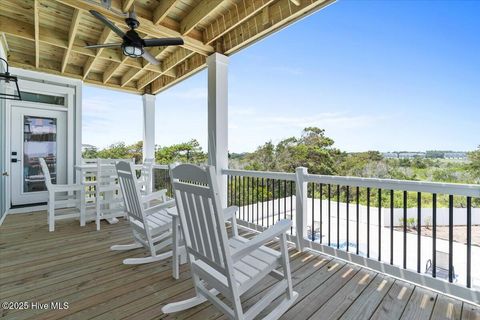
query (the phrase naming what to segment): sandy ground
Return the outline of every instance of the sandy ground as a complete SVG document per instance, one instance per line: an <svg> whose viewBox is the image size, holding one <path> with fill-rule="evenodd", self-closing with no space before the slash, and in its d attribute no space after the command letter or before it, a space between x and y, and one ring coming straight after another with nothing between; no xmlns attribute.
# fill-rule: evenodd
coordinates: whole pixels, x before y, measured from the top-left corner
<svg viewBox="0 0 480 320"><path fill-rule="evenodd" d="M459 243L466 244L466 226L454 226L453 231L454 241ZM472 245L480 246L480 226L472 226ZM437 226L437 239L448 240L448 226ZM422 236L432 237L432 228L422 227ZM417 230L409 228L406 232L417 234ZM403 228L395 228L396 231L403 231Z"/></svg>

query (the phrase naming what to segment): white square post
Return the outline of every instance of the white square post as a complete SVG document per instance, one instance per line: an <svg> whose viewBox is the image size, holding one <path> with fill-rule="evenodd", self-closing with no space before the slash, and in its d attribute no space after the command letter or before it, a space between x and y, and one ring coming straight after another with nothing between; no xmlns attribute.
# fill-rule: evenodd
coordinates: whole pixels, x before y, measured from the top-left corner
<svg viewBox="0 0 480 320"><path fill-rule="evenodd" d="M156 96L149 94L145 94L142 96L143 106L143 159L150 158L155 158L155 100Z"/></svg>
<svg viewBox="0 0 480 320"><path fill-rule="evenodd" d="M223 206L227 206L227 181L226 176L222 175L222 169L228 169L228 57L218 53L214 53L207 58L208 76L208 164L215 166L220 190L222 192L221 197L223 202Z"/></svg>

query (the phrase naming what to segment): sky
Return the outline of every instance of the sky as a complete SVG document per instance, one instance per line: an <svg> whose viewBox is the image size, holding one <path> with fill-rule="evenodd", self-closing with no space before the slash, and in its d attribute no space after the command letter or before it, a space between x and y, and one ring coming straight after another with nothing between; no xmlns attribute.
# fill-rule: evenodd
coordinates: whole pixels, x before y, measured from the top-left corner
<svg viewBox="0 0 480 320"><path fill-rule="evenodd" d="M229 152L249 152L268 141L277 142L285 138L300 135L303 128L313 126L323 128L341 150L352 152L371 150L387 151L402 150L474 150L480 143L480 18L480 1L368 1L340 0L326 8L231 56L229 66ZM101 148L115 142L133 143L142 139L142 105L141 96L84 85L83 93L83 143L91 144ZM156 96L156 145L164 146L196 139L207 150L207 74L205 70Z"/></svg>

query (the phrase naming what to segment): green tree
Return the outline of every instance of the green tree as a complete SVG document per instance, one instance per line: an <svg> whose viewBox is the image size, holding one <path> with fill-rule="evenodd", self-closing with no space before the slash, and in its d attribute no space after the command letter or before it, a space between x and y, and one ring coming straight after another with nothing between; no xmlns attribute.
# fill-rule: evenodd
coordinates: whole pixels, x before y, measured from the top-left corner
<svg viewBox="0 0 480 320"><path fill-rule="evenodd" d="M86 148L82 153L82 157L86 159L94 159L98 158L98 153L97 148L93 147L95 148Z"/></svg>
<svg viewBox="0 0 480 320"><path fill-rule="evenodd" d="M177 144L170 146L162 147L158 148L155 154L156 162L160 164L170 164L176 162L186 163L205 164L207 161L207 155L202 149L198 141L193 139L188 142Z"/></svg>
<svg viewBox="0 0 480 320"><path fill-rule="evenodd" d="M475 178L480 179L480 144L476 150L468 153L468 159L470 163L468 165L468 169Z"/></svg>
<svg viewBox="0 0 480 320"><path fill-rule="evenodd" d="M300 138L292 137L280 141L276 146L270 141L261 146L254 152L246 156L248 165L244 168L251 170L275 171L292 172L298 167L307 167L310 173L325 174L336 174L339 161L343 154L337 149L333 147L334 141L325 135L325 130L314 127L308 127L303 130Z"/></svg>

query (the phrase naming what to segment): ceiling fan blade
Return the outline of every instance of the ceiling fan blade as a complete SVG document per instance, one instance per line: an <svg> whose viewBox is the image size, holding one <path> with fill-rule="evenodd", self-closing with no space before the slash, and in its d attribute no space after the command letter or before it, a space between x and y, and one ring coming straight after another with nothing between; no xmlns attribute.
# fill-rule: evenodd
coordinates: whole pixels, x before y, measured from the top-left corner
<svg viewBox="0 0 480 320"><path fill-rule="evenodd" d="M121 38L124 38L126 35L122 30L117 27L114 23L109 20L104 16L98 12L94 10L90 10L90 13L95 17L101 21Z"/></svg>
<svg viewBox="0 0 480 320"><path fill-rule="evenodd" d="M166 46L181 45L185 44L182 38L159 38L157 39L146 39L142 40L145 42L145 47L162 46Z"/></svg>
<svg viewBox="0 0 480 320"><path fill-rule="evenodd" d="M117 47L121 47L122 43L105 43L107 44L102 44L88 45L84 47L87 48L91 48L89 49L100 48L104 48Z"/></svg>
<svg viewBox="0 0 480 320"><path fill-rule="evenodd" d="M145 50L143 54L142 53L142 57L146 60L151 64L156 65L160 64L160 62L152 55L147 51Z"/></svg>

